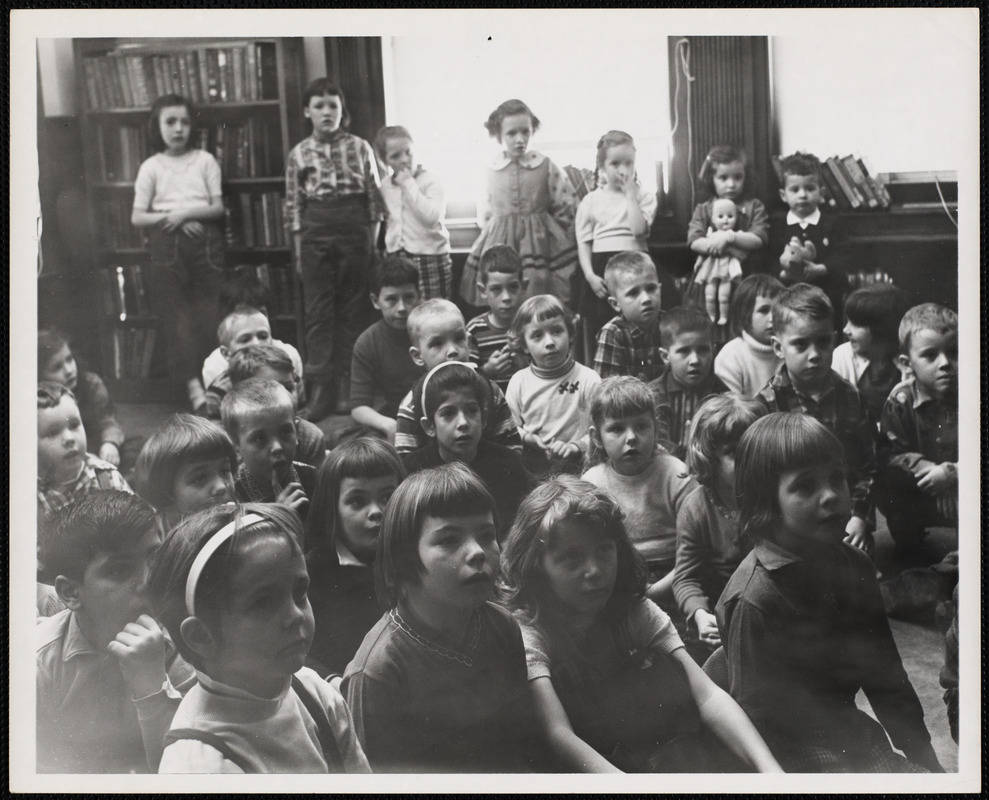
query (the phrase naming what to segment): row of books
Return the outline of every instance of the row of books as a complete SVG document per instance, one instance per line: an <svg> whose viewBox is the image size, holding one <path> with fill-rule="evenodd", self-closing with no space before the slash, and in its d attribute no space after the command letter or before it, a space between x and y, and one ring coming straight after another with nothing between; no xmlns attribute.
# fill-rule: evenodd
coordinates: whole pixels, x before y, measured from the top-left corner
<svg viewBox="0 0 989 800"><path fill-rule="evenodd" d="M123 45L107 55L84 58L83 66L87 100L90 110L149 107L160 95L179 94L198 104L253 101L278 98L276 46L273 42L237 42L224 47L213 46L177 48L166 54L152 51L145 45Z"/></svg>
<svg viewBox="0 0 989 800"><path fill-rule="evenodd" d="M150 376L157 334L155 327L115 327L110 341L112 373L114 379L148 378Z"/></svg>
<svg viewBox="0 0 989 800"><path fill-rule="evenodd" d="M264 192L252 191L239 191L228 194L225 209L225 232L227 244L233 247L246 247L283 248L289 246L284 226L283 198L281 192L273 190Z"/></svg>
<svg viewBox="0 0 989 800"><path fill-rule="evenodd" d="M292 266L286 263L280 266L264 263L253 265L241 265L235 269L252 271L259 281L268 288L272 299L271 313L276 316L294 316L296 308L294 291L291 273Z"/></svg>
<svg viewBox="0 0 989 800"><path fill-rule="evenodd" d="M141 264L131 264L103 269L98 271L101 288L101 300L104 314L122 322L135 317L144 318L153 316L148 286Z"/></svg>
<svg viewBox="0 0 989 800"><path fill-rule="evenodd" d="M865 209L885 209L890 207L891 201L889 193L883 181L877 176L871 174L864 159L853 155L843 157L833 156L822 161L822 181L821 192L824 202L833 209L840 210ZM773 156L771 160L781 184L783 180L779 156Z"/></svg>
<svg viewBox="0 0 989 800"><path fill-rule="evenodd" d="M100 249L111 251L138 249L145 247L145 243L142 231L131 224L133 197L129 195L125 197L119 197L97 200L95 209L96 215Z"/></svg>
<svg viewBox="0 0 989 800"><path fill-rule="evenodd" d="M144 125L127 124L106 126L97 123L95 132L98 179L105 182L131 182L135 180L141 163L152 154Z"/></svg>

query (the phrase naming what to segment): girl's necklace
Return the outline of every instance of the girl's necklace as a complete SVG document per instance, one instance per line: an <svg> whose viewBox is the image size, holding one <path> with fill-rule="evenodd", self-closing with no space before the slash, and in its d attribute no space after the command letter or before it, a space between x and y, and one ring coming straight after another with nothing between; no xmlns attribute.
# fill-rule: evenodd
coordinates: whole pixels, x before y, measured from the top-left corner
<svg viewBox="0 0 989 800"><path fill-rule="evenodd" d="M730 509L719 501L715 492L711 489L710 494L713 504L719 513L726 519L730 521L734 521L737 515L737 511L733 509Z"/></svg>
<svg viewBox="0 0 989 800"><path fill-rule="evenodd" d="M480 632L480 622L479 615L475 613L471 616L471 629L466 654L446 648L423 637L412 629L403 619L395 607L389 613L391 620L407 635L423 647L445 658L456 661L468 667L473 667L473 658L479 642Z"/></svg>

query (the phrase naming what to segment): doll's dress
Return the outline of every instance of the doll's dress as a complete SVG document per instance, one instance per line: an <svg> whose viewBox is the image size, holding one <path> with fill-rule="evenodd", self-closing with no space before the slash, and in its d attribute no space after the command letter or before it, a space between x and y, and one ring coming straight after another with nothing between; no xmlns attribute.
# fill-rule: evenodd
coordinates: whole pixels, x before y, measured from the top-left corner
<svg viewBox="0 0 989 800"><path fill-rule="evenodd" d="M693 282L699 284L705 284L715 279L721 281L740 279L742 275L742 270L740 261L736 256L729 253L719 255L699 255L695 263ZM713 228L708 228L708 236L715 232Z"/></svg>

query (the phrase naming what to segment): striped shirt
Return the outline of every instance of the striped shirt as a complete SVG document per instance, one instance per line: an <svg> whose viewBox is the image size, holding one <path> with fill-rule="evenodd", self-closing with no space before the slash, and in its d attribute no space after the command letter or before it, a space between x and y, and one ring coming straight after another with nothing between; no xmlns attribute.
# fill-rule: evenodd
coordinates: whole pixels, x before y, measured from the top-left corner
<svg viewBox="0 0 989 800"><path fill-rule="evenodd" d="M614 376L631 375L646 381L654 380L662 373L665 363L660 351L660 337L658 324L649 332L644 332L618 314L604 325L597 336L597 348L594 361L594 368L603 379Z"/></svg>
<svg viewBox="0 0 989 800"><path fill-rule="evenodd" d="M377 166L371 147L365 140L338 129L327 143L311 135L295 146L288 155L286 169L286 225L291 232L301 231L302 212L308 199L329 200L348 195L366 195L368 202L370 220L374 222L384 220L385 208L379 189L380 184Z"/></svg>
<svg viewBox="0 0 989 800"><path fill-rule="evenodd" d="M669 452L684 461L686 455L692 419L698 407L711 395L727 392L728 388L712 371L696 389L690 389L676 380L671 370L668 366L660 377L649 383L656 405L659 431L665 433L673 447Z"/></svg>
<svg viewBox="0 0 989 800"><path fill-rule="evenodd" d="M508 346L509 342L508 329L499 329L492 326L490 320L489 313L485 312L471 319L466 325L466 329L471 339L471 348L470 353L471 359L481 367L498 351ZM507 389L508 383L514 373L528 366L525 356L520 353L516 353L513 358L513 370L505 376L492 379L503 392Z"/></svg>

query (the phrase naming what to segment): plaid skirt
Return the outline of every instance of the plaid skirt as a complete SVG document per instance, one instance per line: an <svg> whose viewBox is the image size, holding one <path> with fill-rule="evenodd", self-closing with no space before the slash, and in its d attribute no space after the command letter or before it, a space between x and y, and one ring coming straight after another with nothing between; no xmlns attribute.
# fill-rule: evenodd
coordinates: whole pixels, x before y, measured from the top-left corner
<svg viewBox="0 0 989 800"><path fill-rule="evenodd" d="M424 301L433 298L452 299L453 293L452 270L452 259L450 254L414 254L400 249L395 254L403 256L417 265L419 272L419 285L420 299Z"/></svg>

